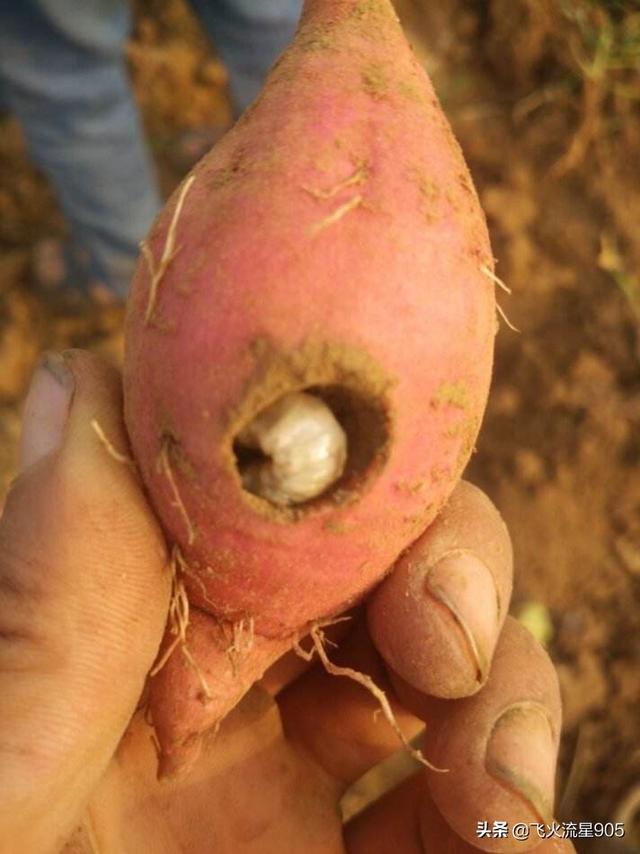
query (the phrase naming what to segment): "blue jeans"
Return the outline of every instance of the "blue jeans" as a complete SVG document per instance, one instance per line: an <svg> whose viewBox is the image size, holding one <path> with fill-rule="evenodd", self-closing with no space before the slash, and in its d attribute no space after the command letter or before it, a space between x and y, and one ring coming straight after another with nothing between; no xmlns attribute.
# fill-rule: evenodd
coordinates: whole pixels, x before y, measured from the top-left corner
<svg viewBox="0 0 640 854"><path fill-rule="evenodd" d="M85 276L104 283L119 297L125 297L139 246L161 204L152 162L146 145L126 69L124 51L131 26L131 14L127 0L0 0L0 97L21 122L32 157L53 183L70 228L73 244L86 252ZM271 64L292 38L299 15L302 0L190 0L228 69L230 90L235 111L239 113L254 99Z"/></svg>

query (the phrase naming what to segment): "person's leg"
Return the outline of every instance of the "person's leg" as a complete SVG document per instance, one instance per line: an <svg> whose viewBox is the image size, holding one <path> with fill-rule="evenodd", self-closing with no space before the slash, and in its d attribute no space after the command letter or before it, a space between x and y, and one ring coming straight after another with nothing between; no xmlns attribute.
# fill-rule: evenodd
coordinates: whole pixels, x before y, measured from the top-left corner
<svg viewBox="0 0 640 854"><path fill-rule="evenodd" d="M228 69L230 90L235 116L239 115L258 95L268 71L275 60L289 43L295 31L300 15L303 0L189 0L202 21L221 58Z"/></svg>
<svg viewBox="0 0 640 854"><path fill-rule="evenodd" d="M87 251L89 276L100 281L121 297L125 295L140 243L160 205L152 163L145 144L126 69L124 49L130 26L130 11L125 0L0 0L0 77L3 99L20 120L33 158L52 181L69 224L74 244Z"/></svg>

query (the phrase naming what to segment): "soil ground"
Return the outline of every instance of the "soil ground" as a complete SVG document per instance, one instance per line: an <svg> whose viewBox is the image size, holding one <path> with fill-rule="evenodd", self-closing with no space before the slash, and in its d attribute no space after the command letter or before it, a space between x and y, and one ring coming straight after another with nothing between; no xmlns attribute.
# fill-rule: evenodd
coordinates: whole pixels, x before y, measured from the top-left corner
<svg viewBox="0 0 640 854"><path fill-rule="evenodd" d="M513 290L499 299L519 334L503 326L497 340L495 379L486 420L467 475L489 493L505 517L513 538L518 569L513 612L538 608L561 681L565 720L559 788L561 818L627 821L628 842L640 840L637 803L640 784L640 364L640 82L640 10L637 3L542 0L450 0L434 5L422 0L401 0L397 6L465 151L489 221L500 276ZM21 403L36 356L44 348L91 347L118 361L121 350L121 310L96 306L79 314L65 311L29 288L29 258L34 243L45 236L63 234L64 224L48 185L29 161L18 125L8 115L0 119L0 500L14 472ZM136 90L165 189L170 189L180 175L173 141L181 131L228 122L224 72L193 20L177 0L141 3L129 54Z"/></svg>

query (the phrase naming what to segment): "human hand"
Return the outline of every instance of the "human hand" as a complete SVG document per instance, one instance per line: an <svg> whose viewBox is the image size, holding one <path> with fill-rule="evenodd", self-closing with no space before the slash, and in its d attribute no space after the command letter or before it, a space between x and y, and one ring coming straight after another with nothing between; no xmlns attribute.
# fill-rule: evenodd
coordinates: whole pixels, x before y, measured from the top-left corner
<svg viewBox="0 0 640 854"><path fill-rule="evenodd" d="M206 742L200 758L185 778L158 783L151 731L137 707L160 643L171 593L165 546L132 465L108 452L91 423L98 424L114 450L126 456L127 441L121 414L120 380L116 372L88 354L73 352L64 358L51 356L35 375L25 408L20 475L11 489L0 524L0 852L49 852L66 851L137 852L343 852L472 852L477 821L533 822L550 819L560 717L557 683L550 662L525 631L509 620L501 631L511 587L511 556L504 526L487 499L473 487L463 486L420 543L420 560L404 559L368 602L368 624L361 613L331 659L369 674L389 694L397 720L410 738L428 721L424 755L448 773L422 771L343 828L338 807L343 791L366 770L398 749L397 737L377 710L377 701L359 685L287 657L275 666ZM407 613L404 589L427 571L430 585L420 611ZM530 844L498 839L478 840L485 850L529 850ZM490 658L494 664L482 691L463 700L434 700L428 692L454 697L475 690L487 675ZM535 849L542 853L572 851L570 843L554 839ZM389 609L403 618L404 634L386 632ZM371 639L372 633L388 662L385 668Z"/></svg>

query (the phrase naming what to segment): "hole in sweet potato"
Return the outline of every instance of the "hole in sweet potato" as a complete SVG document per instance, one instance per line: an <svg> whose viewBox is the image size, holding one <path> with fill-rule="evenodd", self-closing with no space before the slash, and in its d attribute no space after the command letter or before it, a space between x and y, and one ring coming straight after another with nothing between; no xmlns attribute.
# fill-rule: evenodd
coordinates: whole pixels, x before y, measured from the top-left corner
<svg viewBox="0 0 640 854"><path fill-rule="evenodd" d="M312 385L283 396L261 410L236 435L233 442L235 465L244 489L264 504L283 513L289 518L298 518L301 513L326 504L344 504L355 498L362 490L367 482L382 466L386 457L389 440L389 418L381 402L364 397L361 392L338 384ZM319 494L287 501L279 499L261 485L257 485L253 473L260 467L269 467L272 461L251 434L251 425L255 425L266 412L271 412L289 397L298 397L300 393L320 401L326 406L339 426L339 432L346 441L346 454L343 443L337 474Z"/></svg>

